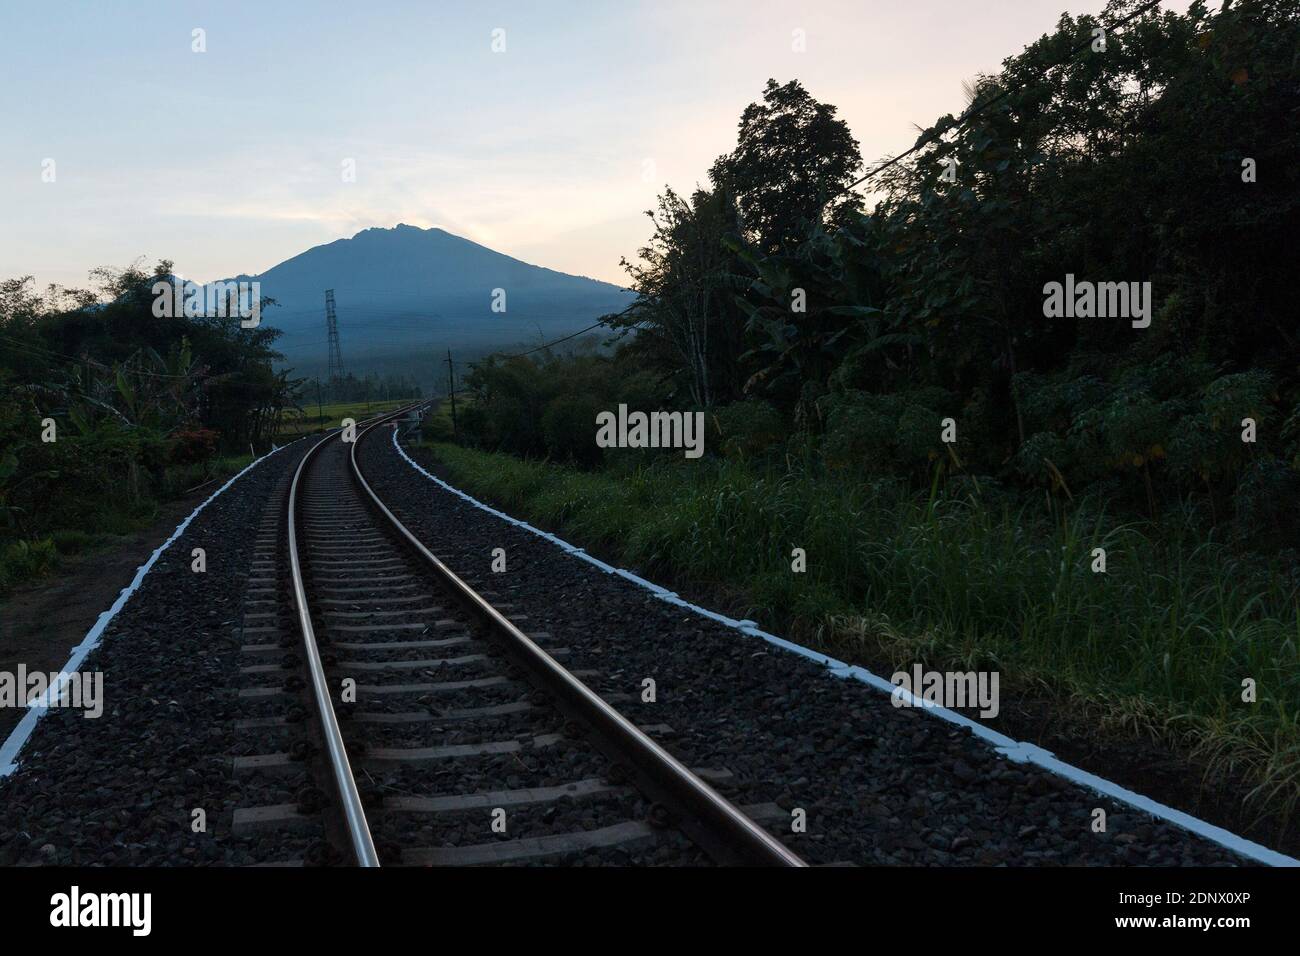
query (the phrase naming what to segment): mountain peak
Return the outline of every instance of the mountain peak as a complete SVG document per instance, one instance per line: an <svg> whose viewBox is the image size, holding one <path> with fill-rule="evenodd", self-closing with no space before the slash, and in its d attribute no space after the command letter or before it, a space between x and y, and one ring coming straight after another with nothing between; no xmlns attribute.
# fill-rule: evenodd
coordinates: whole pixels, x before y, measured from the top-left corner
<svg viewBox="0 0 1300 956"><path fill-rule="evenodd" d="M404 223L398 223L392 227L374 226L366 228L354 234L353 239L370 234L386 234L395 236L401 234L431 234L452 235L438 226L425 228Z"/></svg>
<svg viewBox="0 0 1300 956"><path fill-rule="evenodd" d="M325 289L335 292L338 322L350 368L359 361L409 361L437 349L502 347L540 339L558 338L589 326L601 316L624 309L632 293L615 285L530 264L434 226L426 228L400 222L392 226L375 226L309 249L253 277L260 281L262 294L278 302L264 313L263 321L282 330L284 336L277 344L296 367L309 371L321 351Z"/></svg>

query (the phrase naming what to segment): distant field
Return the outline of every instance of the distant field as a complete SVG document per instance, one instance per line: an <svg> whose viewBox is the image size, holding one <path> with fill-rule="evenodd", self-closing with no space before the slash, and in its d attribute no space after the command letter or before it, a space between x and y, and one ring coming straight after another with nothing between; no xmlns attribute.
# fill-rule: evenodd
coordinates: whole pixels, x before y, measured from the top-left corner
<svg viewBox="0 0 1300 956"><path fill-rule="evenodd" d="M304 414L288 414L276 436L280 438L293 439L328 428L340 427L343 418L353 418L357 423L381 413L397 409L414 400L408 398L399 400L325 404L319 408L314 404L302 406Z"/></svg>

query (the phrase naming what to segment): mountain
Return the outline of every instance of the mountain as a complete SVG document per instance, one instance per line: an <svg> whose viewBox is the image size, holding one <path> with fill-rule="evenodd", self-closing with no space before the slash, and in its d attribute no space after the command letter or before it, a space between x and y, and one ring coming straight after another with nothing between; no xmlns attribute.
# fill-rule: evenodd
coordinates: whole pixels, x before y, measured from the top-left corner
<svg viewBox="0 0 1300 956"><path fill-rule="evenodd" d="M309 249L258 275L242 275L226 281L260 281L262 295L277 300L263 315L263 322L285 331L277 346L291 366L308 375L319 374L326 364L325 290L333 288L342 356L347 371L428 369L450 348L469 355L552 340L590 326L605 314L620 311L630 303L633 293L606 282L571 275L523 262L437 228L425 229L399 223L395 228L368 228L353 236ZM503 289L505 312L493 311L494 296L500 302Z"/></svg>

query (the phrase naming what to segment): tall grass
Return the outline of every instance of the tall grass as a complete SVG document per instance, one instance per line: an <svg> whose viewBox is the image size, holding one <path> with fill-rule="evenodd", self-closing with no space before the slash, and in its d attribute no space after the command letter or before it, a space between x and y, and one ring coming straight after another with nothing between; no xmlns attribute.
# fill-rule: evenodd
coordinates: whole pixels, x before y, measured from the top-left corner
<svg viewBox="0 0 1300 956"><path fill-rule="evenodd" d="M197 492L240 471L254 459L248 455L212 457L202 462L169 465L151 481L141 481L131 493L100 495L91 500L78 501L64 520L74 523L70 527L50 526L29 537L12 539L0 532L0 599L7 597L14 587L36 581L59 570L61 559L95 552L114 545L123 537L144 529L158 518L163 503Z"/></svg>
<svg viewBox="0 0 1300 956"><path fill-rule="evenodd" d="M736 461L661 461L615 473L590 473L437 443L432 449L458 484L591 546L601 544L644 573L668 572L673 578L734 596L747 616L758 616L846 657L886 658L894 665L1000 669L1008 686L1033 687L1077 704L1113 730L1150 735L1183 746L1205 759L1212 773L1249 782L1258 809L1288 815L1300 797L1300 623L1294 569L1238 554L1206 533L1191 513L1174 513L1156 525L1117 522L1098 501L1083 501L1063 516L981 492L916 494L897 483L849 481L802 468L760 470ZM792 573L791 552L797 546L807 553L807 572ZM1106 573L1093 572L1094 548L1106 549ZM1256 682L1257 703L1241 700L1245 679Z"/></svg>

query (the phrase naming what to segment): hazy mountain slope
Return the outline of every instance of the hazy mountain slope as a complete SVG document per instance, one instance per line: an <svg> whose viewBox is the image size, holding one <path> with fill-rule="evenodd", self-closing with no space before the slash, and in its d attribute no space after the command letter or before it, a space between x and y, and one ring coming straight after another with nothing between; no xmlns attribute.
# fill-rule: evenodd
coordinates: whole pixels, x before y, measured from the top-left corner
<svg viewBox="0 0 1300 956"><path fill-rule="evenodd" d="M334 289L343 357L348 369L389 367L413 360L424 363L436 350L501 347L559 337L592 324L599 316L626 308L632 294L613 285L528 264L437 228L423 229L403 224L390 229L372 227L353 236L307 250L258 275L236 277L260 281L262 294L278 300L264 315L264 321L286 331L280 345L289 363L311 375L326 361L325 289ZM506 312L492 312L493 289L504 289Z"/></svg>

